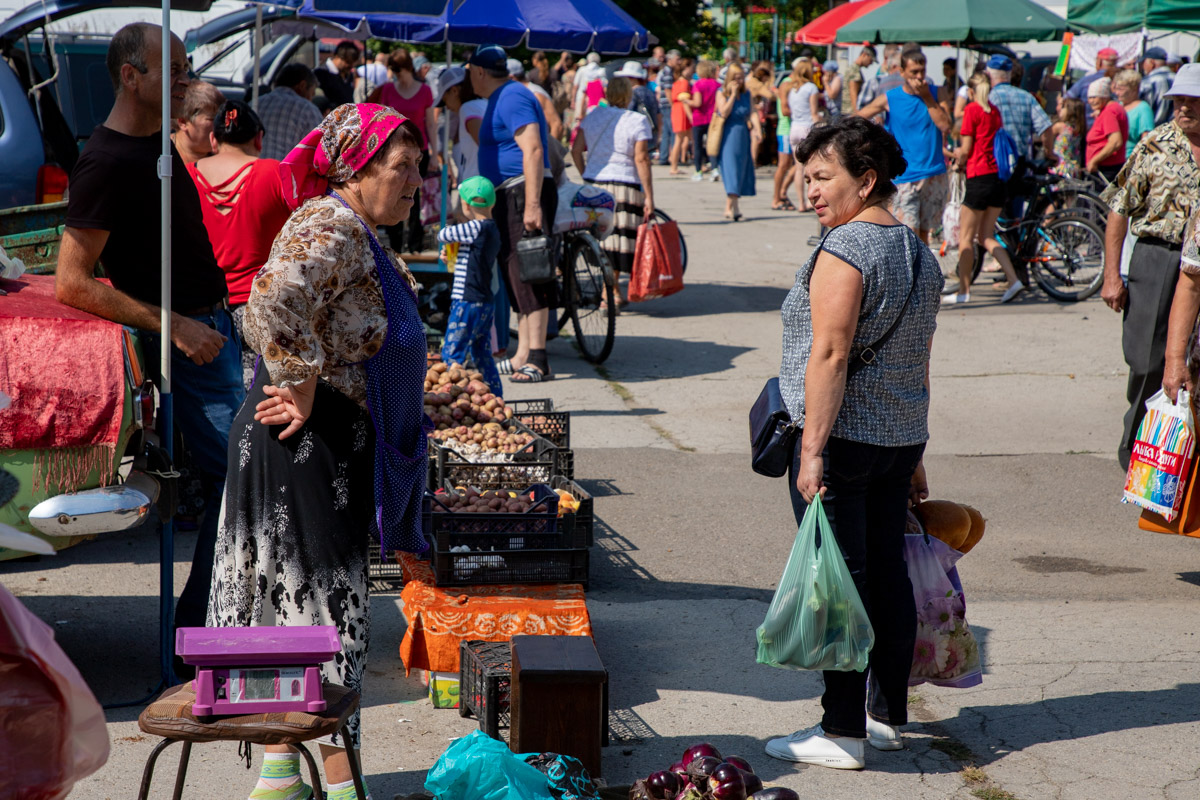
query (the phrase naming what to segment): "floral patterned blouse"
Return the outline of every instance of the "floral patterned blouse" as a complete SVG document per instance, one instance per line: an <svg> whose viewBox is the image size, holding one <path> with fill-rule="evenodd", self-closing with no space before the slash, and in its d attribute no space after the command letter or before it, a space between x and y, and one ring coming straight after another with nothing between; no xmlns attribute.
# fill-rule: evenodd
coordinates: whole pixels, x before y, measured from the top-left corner
<svg viewBox="0 0 1200 800"><path fill-rule="evenodd" d="M1056 136L1053 143L1053 154L1059 161L1048 171L1067 178L1077 179L1081 177L1082 171L1080 164L1080 141L1079 136L1072 126L1064 124L1063 129Z"/></svg>
<svg viewBox="0 0 1200 800"><path fill-rule="evenodd" d="M381 349L387 333L387 316L369 237L356 215L332 196L310 198L292 214L273 243L269 258L256 277L246 306L244 332L248 344L261 355L274 385L284 387L299 384L317 375L361 405L366 403L366 377L363 363ZM416 281L396 254L384 250L415 291Z"/></svg>

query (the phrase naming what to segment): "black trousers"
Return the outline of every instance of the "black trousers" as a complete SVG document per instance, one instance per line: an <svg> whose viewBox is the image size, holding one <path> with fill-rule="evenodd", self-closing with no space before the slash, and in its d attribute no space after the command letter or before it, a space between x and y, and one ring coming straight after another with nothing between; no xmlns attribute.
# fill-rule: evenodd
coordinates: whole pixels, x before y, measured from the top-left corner
<svg viewBox="0 0 1200 800"><path fill-rule="evenodd" d="M895 727L907 723L907 690L913 655L917 622L915 603L904 554L904 538L911 479L923 455L925 444L900 447L884 447L830 437L824 453L824 483L827 490L822 504L874 629L875 637L867 672L824 671L822 730L830 734L859 738L866 737L866 714ZM796 474L800 465L801 444L798 440L788 478L793 511L799 526L807 507L796 487Z"/></svg>
<svg viewBox="0 0 1200 800"><path fill-rule="evenodd" d="M1130 259L1128 281L1128 296L1124 311L1122 335L1122 348L1125 361L1129 368L1127 399L1130 406L1124 417L1124 428L1118 451L1118 457L1123 469L1127 470L1138 428L1145 414L1145 402L1162 388L1165 366L1165 351L1170 310L1178 277L1181 246L1155 238L1139 238L1136 242Z"/></svg>
<svg viewBox="0 0 1200 800"><path fill-rule="evenodd" d="M709 128L708 124L696 125L692 127L693 147L693 160L695 171L700 172L703 166L709 164L709 158L707 154L706 147L705 138Z"/></svg>

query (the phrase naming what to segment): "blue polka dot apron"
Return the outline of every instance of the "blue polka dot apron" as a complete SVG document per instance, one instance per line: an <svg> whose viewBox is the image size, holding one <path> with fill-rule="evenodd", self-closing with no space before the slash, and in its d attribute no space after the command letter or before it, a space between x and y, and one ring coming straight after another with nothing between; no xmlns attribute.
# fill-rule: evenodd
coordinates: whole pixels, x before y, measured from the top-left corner
<svg viewBox="0 0 1200 800"><path fill-rule="evenodd" d="M384 300L388 325L384 342L379 351L365 362L367 405L376 432L375 467L376 518L383 553L399 550L421 554L428 548L421 526L421 501L428 480L427 435L435 427L423 410L423 384L427 368L427 343L415 293L383 250L374 232L359 218L369 237ZM331 192L345 206L346 202L335 193Z"/></svg>

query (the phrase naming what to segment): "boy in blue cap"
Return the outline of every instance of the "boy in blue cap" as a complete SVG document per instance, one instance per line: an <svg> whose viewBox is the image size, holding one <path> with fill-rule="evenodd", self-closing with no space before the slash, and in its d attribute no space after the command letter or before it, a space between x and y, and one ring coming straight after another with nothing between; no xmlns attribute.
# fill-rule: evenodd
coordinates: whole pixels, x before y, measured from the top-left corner
<svg viewBox="0 0 1200 800"><path fill-rule="evenodd" d="M493 296L499 285L496 265L500 247L500 230L492 218L492 209L497 199L492 182L482 176L475 176L460 184L459 191L465 222L443 228L438 234L438 240L442 245L457 243L450 314L441 355L444 362L465 365L469 356L493 393L500 397L502 390L501 381L492 352L491 337L494 315Z"/></svg>

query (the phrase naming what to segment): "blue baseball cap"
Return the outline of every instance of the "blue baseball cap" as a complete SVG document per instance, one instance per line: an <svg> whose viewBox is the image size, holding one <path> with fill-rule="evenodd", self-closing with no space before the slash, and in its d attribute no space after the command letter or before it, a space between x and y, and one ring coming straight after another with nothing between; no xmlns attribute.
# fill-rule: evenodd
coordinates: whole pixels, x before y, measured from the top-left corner
<svg viewBox="0 0 1200 800"><path fill-rule="evenodd" d="M474 66L479 66L486 70L497 72L507 72L507 55L503 48L497 45L480 45L468 59L467 63Z"/></svg>
<svg viewBox="0 0 1200 800"><path fill-rule="evenodd" d="M1003 71L1012 71L1013 67L1013 63L1011 59L1001 54L993 54L988 60L986 68Z"/></svg>

